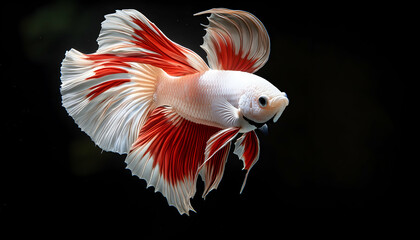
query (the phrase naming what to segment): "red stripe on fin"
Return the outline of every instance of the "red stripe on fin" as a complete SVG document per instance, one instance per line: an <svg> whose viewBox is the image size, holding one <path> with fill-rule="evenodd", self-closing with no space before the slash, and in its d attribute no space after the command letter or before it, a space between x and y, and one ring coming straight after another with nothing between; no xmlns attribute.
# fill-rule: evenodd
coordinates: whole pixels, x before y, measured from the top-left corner
<svg viewBox="0 0 420 240"><path fill-rule="evenodd" d="M243 169L247 170L247 172L240 192L242 193L243 189L244 189L249 172L253 165L257 162L259 158L259 154L260 150L258 137L254 131L249 131L251 132L244 133L240 138L239 137L235 143L235 148L234 152L244 163L244 167Z"/></svg>
<svg viewBox="0 0 420 240"><path fill-rule="evenodd" d="M90 99L88 100L92 100L99 95L108 90L114 87L116 87L127 82L130 82L130 79L118 79L116 80L112 80L101 83L90 88L88 88L92 91L85 96L88 98Z"/></svg>
<svg viewBox="0 0 420 240"><path fill-rule="evenodd" d="M111 64L107 63L107 64L103 64L103 68L101 68L94 70L94 75L85 79L87 80L104 77L104 76L113 74L122 73L128 73L128 71L124 69L117 67L113 67L112 65L108 67L106 66Z"/></svg>
<svg viewBox="0 0 420 240"><path fill-rule="evenodd" d="M189 49L175 43L169 39L150 21L142 14L135 10L117 10L116 13L106 15L105 20L102 24L102 28L97 41L99 45L98 54L112 54L124 57L127 57L136 62L153 65L162 69L170 75L175 76L180 76L208 70L206 63L195 53Z"/></svg>
<svg viewBox="0 0 420 240"><path fill-rule="evenodd" d="M206 144L209 138L221 130L215 127L199 124L186 120L180 116L170 107L158 107L153 111L145 124L140 131L139 136L133 145L126 159L127 168L131 170L132 174L147 181L148 186L154 186L156 191L161 192L167 199L169 205L175 206L181 214L188 214L190 210L194 211L190 203L190 199L195 195L196 187L196 182L199 170L204 162ZM218 151L221 153L214 156L215 160L212 164L216 171L223 170L224 163L227 157L228 151ZM214 186L217 177L209 176Z"/></svg>
<svg viewBox="0 0 420 240"><path fill-rule="evenodd" d="M268 34L263 24L253 15L245 11L225 9L221 8L215 8L195 14L195 15L210 14L209 23L206 27L206 33L202 47L206 51L209 64L212 69L245 71L251 73L255 72L259 69L267 62L270 51L270 42Z"/></svg>

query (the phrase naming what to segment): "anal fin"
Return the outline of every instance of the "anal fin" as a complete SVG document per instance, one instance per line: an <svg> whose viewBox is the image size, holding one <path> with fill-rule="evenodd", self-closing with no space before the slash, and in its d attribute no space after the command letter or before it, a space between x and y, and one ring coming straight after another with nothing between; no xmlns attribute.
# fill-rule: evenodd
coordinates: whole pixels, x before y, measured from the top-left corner
<svg viewBox="0 0 420 240"><path fill-rule="evenodd" d="M148 186L154 186L156 191L161 192L167 199L169 205L175 206L181 214L189 214L190 210L194 211L190 203L190 199L195 195L198 173L203 169L204 179L209 179L209 188L215 184L218 175L223 174L224 163L229 152L229 148L219 151L213 155L212 164L204 165L206 145L211 136L223 130L218 128L195 123L187 120L183 118L170 107L158 107L153 111L145 124L140 131L139 136L133 145L126 159L127 168L131 170L132 174L147 181Z"/></svg>

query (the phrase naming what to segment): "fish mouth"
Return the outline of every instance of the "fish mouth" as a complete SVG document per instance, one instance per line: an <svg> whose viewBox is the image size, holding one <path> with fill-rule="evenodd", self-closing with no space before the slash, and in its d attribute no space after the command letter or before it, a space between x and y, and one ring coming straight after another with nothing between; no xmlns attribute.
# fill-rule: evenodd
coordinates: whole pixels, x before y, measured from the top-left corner
<svg viewBox="0 0 420 240"><path fill-rule="evenodd" d="M276 123L282 114L285 108L284 106L283 108L282 108L274 115L272 119L274 123Z"/></svg>
<svg viewBox="0 0 420 240"><path fill-rule="evenodd" d="M274 115L273 120L274 123L277 122L280 117L285 109L289 104L289 101L287 97L281 97L276 99L275 98L278 108L278 112ZM286 94L285 96L287 96Z"/></svg>

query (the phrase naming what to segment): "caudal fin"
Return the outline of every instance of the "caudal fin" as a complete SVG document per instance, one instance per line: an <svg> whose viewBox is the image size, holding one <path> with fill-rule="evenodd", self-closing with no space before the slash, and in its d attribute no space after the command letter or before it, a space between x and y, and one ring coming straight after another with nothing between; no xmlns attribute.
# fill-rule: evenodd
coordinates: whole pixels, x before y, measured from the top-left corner
<svg viewBox="0 0 420 240"><path fill-rule="evenodd" d="M66 54L61 67L61 84L62 103L69 114L83 131L87 133L98 146L104 150L122 154L128 152L132 144L137 138L140 130L153 106L153 96L157 79L160 74L164 74L162 70L151 65L128 62L123 58L115 55L105 54L83 54L72 48Z"/></svg>
<svg viewBox="0 0 420 240"><path fill-rule="evenodd" d="M67 52L61 68L61 89L63 105L81 129L89 135L98 146L107 151L117 152L121 154L128 153L131 146L138 136L140 129L153 108L153 97L158 76L166 73L175 76L179 76L208 70L207 64L194 52L171 41L151 22L142 14L135 10L117 10L116 12L105 16L101 31L97 40L99 47L95 54L83 54L73 48Z"/></svg>

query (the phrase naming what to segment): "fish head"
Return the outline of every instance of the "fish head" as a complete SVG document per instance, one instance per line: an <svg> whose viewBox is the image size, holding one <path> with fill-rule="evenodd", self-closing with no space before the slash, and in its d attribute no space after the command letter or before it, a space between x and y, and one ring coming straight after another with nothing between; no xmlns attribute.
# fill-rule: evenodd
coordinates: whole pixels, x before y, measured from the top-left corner
<svg viewBox="0 0 420 240"><path fill-rule="evenodd" d="M244 91L239 100L239 108L245 121L245 122L258 128L262 126L271 120L275 123L279 118L288 104L289 104L289 100L286 93L281 91L272 84L266 80L262 78L252 74L254 76L250 84L247 85Z"/></svg>

